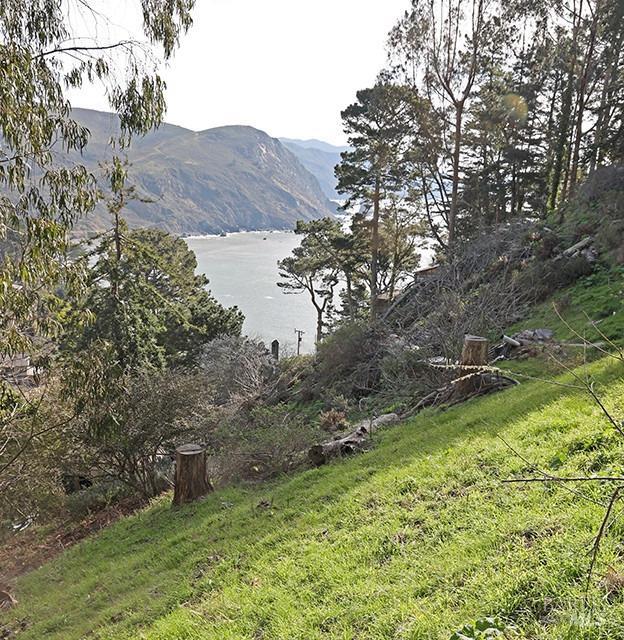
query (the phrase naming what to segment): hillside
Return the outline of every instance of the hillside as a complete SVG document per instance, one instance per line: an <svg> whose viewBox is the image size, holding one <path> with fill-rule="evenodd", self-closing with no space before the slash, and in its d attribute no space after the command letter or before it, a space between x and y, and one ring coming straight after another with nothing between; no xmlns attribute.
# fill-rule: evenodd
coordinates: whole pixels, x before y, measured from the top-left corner
<svg viewBox="0 0 624 640"><path fill-rule="evenodd" d="M156 131L134 141L127 154L130 164L130 182L137 185L139 193L148 203L136 200L128 204L126 218L131 226L152 226L179 233L214 233L244 229L291 229L298 218L308 220L333 214L335 209L321 189L315 177L277 140L254 128L239 126L220 127L199 132L165 124ZM97 174L101 171L97 165L111 156L107 141L119 128L114 115L76 108L73 114L91 131L91 140L84 154L86 165ZM81 224L82 231L103 229L108 223L105 208L101 207Z"/></svg>
<svg viewBox="0 0 624 640"><path fill-rule="evenodd" d="M585 393L571 386L572 376L557 377L557 386L529 380L516 388L439 413L426 412L382 434L370 453L256 488L234 488L217 492L201 502L172 512L167 494L149 508L73 548L59 558L18 581L16 594L20 604L5 623L22 626L19 638L79 639L87 636L100 638L281 640L329 638L448 640L454 630L483 616L497 615L515 622L519 639L624 639L624 600L617 590L606 600L602 585L591 592L593 616L578 613L588 565L587 553L604 511L563 488L540 485L503 485L502 479L530 474L530 467L509 448L543 468L565 475L608 470L621 456L624 448ZM623 366L607 358L589 367L609 407L624 393ZM603 543L597 575L622 569L619 545L623 525L616 523ZM587 488L593 501L607 497L608 486Z"/></svg>
<svg viewBox="0 0 624 640"><path fill-rule="evenodd" d="M349 148L330 145L318 140L300 140L284 138L280 138L280 142L297 156L299 160L318 180L326 196L333 200L339 200L342 196L335 191L337 182L334 173L334 169L341 159L340 154Z"/></svg>

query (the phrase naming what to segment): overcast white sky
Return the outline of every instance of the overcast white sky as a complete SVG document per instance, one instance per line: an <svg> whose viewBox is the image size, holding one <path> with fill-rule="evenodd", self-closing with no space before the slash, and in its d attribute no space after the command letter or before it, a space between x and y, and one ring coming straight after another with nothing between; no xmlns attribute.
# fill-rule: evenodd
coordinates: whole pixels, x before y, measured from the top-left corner
<svg viewBox="0 0 624 640"><path fill-rule="evenodd" d="M196 130L230 124L246 124L265 130L271 135L298 138L318 138L334 144L343 144L345 140L340 125L340 110L354 100L356 90L370 85L385 62L385 44L388 32L409 5L409 0L197 0L193 26L164 74L168 84L166 121ZM84 89L71 99L74 106L107 110L106 100L97 89ZM131 31L136 30L135 16L127 15L121 9L117 20Z"/></svg>

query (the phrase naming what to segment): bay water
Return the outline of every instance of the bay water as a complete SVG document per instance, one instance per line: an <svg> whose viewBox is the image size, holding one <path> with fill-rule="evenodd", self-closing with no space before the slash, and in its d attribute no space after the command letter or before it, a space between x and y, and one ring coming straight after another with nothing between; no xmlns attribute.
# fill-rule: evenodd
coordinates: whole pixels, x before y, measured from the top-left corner
<svg viewBox="0 0 624 640"><path fill-rule="evenodd" d="M316 314L307 293L286 294L276 285L279 278L277 262L290 255L291 251L300 244L300 237L292 232L273 231L269 232L246 232L230 233L226 237L214 236L196 236L184 238L190 249L194 251L198 262L197 272L205 274L209 280L209 288L216 299L226 307L237 306L245 315L243 332L247 335L262 339L268 347L274 339L279 340L282 353L296 353L297 337L294 330L303 330L301 353L312 353L314 348Z"/></svg>

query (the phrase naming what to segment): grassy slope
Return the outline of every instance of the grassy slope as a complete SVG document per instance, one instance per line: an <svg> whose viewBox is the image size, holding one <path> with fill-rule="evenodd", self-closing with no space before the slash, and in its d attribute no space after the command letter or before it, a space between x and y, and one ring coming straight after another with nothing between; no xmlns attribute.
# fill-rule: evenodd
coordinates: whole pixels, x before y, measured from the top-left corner
<svg viewBox="0 0 624 640"><path fill-rule="evenodd" d="M21 605L10 614L10 624L23 619L28 625L18 638L48 638L251 639L447 639L459 625L491 613L514 619L525 639L624 639L624 596L607 603L599 579L609 565L624 572L624 522L613 525L601 553L594 593L594 616L587 615L580 605L590 546L603 511L562 488L501 484L501 478L529 472L526 464L508 449L501 437L533 462L561 474L621 470L623 446L582 391L536 381L438 414L425 413L381 435L373 452L253 489L234 488L216 493L200 503L172 512L167 495L148 509L117 524L19 581L16 591ZM621 282L604 275L581 283L566 294L576 310L580 301L594 319L609 297L621 291ZM604 359L589 366L612 407L617 408L624 391L624 366ZM614 336L622 325L621 296L619 311L607 314L604 325ZM531 326L555 326L551 306L543 306ZM605 499L609 487L584 486L594 499ZM536 365L527 362L515 366L535 371ZM562 339L566 327L556 326Z"/></svg>
<svg viewBox="0 0 624 640"><path fill-rule="evenodd" d="M499 479L528 470L497 436L501 435L529 458L562 474L618 468L623 448L582 393L536 382L435 415L428 412L382 435L374 451L258 489L229 489L179 511L170 511L167 498L67 552L62 557L20 580L17 593L21 603L12 615L27 619L30 626L19 638L100 638L365 639L397 638L446 639L457 626L485 614L500 614L516 620L526 638L624 638L624 599L609 605L597 594L594 620L578 609L589 547L602 510L560 488L502 485ZM590 368L609 391L611 404L624 392L623 367L601 360ZM599 574L608 564L622 568L617 543L624 533L624 524L613 526L601 556ZM606 489L586 488L596 498L605 497ZM272 501L271 507L257 507L263 498Z"/></svg>

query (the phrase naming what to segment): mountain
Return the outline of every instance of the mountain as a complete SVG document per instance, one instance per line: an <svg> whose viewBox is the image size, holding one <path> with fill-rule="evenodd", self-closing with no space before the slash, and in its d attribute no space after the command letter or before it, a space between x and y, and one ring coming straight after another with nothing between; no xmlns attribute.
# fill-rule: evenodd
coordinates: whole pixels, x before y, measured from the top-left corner
<svg viewBox="0 0 624 640"><path fill-rule="evenodd" d="M225 126L197 132L164 123L159 129L133 141L127 153L130 164L129 182L136 185L142 200L130 201L124 214L130 226L154 226L178 233L215 233L245 229L292 229L298 219L308 220L334 214L336 209L322 190L317 180L303 165L292 151L262 131L246 126ZM74 117L90 130L91 139L81 159L94 173L101 173L98 164L113 156L107 140L119 130L118 118L113 114L74 108ZM108 215L102 205L79 226L84 231L99 230L108 226Z"/></svg>
<svg viewBox="0 0 624 640"><path fill-rule="evenodd" d="M325 152L338 154L349 149L349 146L341 146L333 145L317 139L304 139L306 140L280 137L280 142L308 149L317 149Z"/></svg>
<svg viewBox="0 0 624 640"><path fill-rule="evenodd" d="M285 138L280 138L280 142L297 156L302 165L316 177L326 196L332 200L339 200L342 196L336 192L336 180L334 174L334 168L341 161L340 154L349 147L338 147L315 139L305 140L300 140Z"/></svg>

